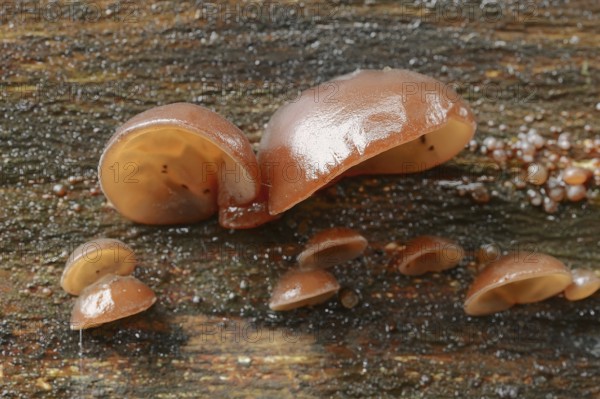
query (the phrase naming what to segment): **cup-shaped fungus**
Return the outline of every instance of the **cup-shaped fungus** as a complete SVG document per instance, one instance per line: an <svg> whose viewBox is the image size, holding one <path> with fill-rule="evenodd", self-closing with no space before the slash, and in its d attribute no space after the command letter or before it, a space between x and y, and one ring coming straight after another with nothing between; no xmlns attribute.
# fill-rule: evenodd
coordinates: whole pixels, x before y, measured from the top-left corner
<svg viewBox="0 0 600 399"><path fill-rule="evenodd" d="M549 255L539 253L531 254L516 252L504 256L486 266L475 279L469 289L464 305L464 309L467 314L474 316L485 315L503 311L517 304L526 304L541 301L558 294L571 284L572 280L571 272L561 261Z"/></svg>
<svg viewBox="0 0 600 399"><path fill-rule="evenodd" d="M571 270L573 281L565 290L564 294L567 299L571 301L575 301L584 299L592 295L600 289L600 278L591 270L578 268Z"/></svg>
<svg viewBox="0 0 600 399"><path fill-rule="evenodd" d="M280 278L273 291L269 305L272 310L279 311L286 311L306 306L310 306L320 304L326 301L338 292L340 287L335 277L330 273L322 269L314 269L310 270L292 270L287 272Z"/></svg>
<svg viewBox="0 0 600 399"><path fill-rule="evenodd" d="M389 69L385 70L361 70L337 78L305 91L296 99L277 110L270 120L260 143L258 154L262 177L269 187L269 213L278 214L292 207L340 176L368 174L393 174L419 172L431 168L448 160L461 151L473 136L476 126L473 115L467 104L450 88L437 80L411 71Z"/></svg>
<svg viewBox="0 0 600 399"><path fill-rule="evenodd" d="M241 130L218 114L203 107L186 103L176 103L150 109L135 116L120 127L109 141L100 159L99 170L101 188L109 201L121 215L138 223L157 225L191 223L208 218L219 209L251 203L259 194L260 180L256 158L248 140ZM222 213L220 223L228 225L227 213Z"/></svg>
<svg viewBox="0 0 600 399"><path fill-rule="evenodd" d="M120 319L145 311L155 303L156 297L151 289L133 276L106 275L101 279L84 289L76 301L71 315L70 326L72 330L78 330L96 327L100 325Z"/></svg>
<svg viewBox="0 0 600 399"><path fill-rule="evenodd" d="M460 245L453 241L441 237L425 235L417 237L409 241L406 245L405 249L399 252L395 261L398 268L401 273L407 275L420 275L429 272L439 272L456 266L464 258L464 250Z"/></svg>
<svg viewBox="0 0 600 399"><path fill-rule="evenodd" d="M100 238L78 246L69 257L60 280L61 287L67 292L73 295L79 295L83 289L108 274L113 274L125 276L132 273L137 263L133 250L121 241L114 239Z"/></svg>
<svg viewBox="0 0 600 399"><path fill-rule="evenodd" d="M361 255L367 247L367 240L360 234L354 230L347 228L338 228L325 229L313 236L307 243L305 248L297 257L298 262L301 269L307 269L321 267L330 267L353 259Z"/></svg>

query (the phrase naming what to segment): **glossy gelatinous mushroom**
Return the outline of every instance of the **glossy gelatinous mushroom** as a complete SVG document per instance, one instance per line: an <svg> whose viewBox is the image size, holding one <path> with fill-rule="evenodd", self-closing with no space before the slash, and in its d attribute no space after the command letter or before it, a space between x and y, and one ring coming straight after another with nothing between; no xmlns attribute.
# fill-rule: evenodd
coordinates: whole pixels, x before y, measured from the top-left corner
<svg viewBox="0 0 600 399"><path fill-rule="evenodd" d="M268 192L267 188L263 186L257 198L248 204L240 205L230 205L219 208L219 218L220 224L224 227L232 229L247 229L257 227L268 222L278 219L282 215L270 215L268 211L268 199L267 201Z"/></svg>
<svg viewBox="0 0 600 399"><path fill-rule="evenodd" d="M70 326L72 330L78 330L96 327L100 325L120 319L145 311L155 303L156 297L151 289L133 276L106 275L95 283L85 288L77 299L71 314Z"/></svg>
<svg viewBox="0 0 600 399"><path fill-rule="evenodd" d="M409 241L406 245L405 249L399 252L395 261L396 265L401 273L407 275L420 275L429 272L439 272L456 266L464 258L464 249L454 241L440 237L427 235L417 237Z"/></svg>
<svg viewBox="0 0 600 399"><path fill-rule="evenodd" d="M321 267L330 267L353 259L361 255L367 247L368 243L366 239L356 231L348 228L342 228L338 227L321 231L312 237L307 243L305 248L297 257L298 262L301 269L307 269Z"/></svg>
<svg viewBox="0 0 600 399"><path fill-rule="evenodd" d="M575 301L584 299L592 295L600 289L600 278L591 270L578 268L571 270L573 281L565 290L564 294L567 299L571 301Z"/></svg>
<svg viewBox="0 0 600 399"><path fill-rule="evenodd" d="M475 316L490 314L503 311L517 304L526 304L544 300L560 293L572 282L571 272L561 261L549 255L538 253L531 254L519 252L515 252L504 256L486 266L473 282L469 289L464 305L464 309L467 314Z"/></svg>
<svg viewBox="0 0 600 399"><path fill-rule="evenodd" d="M320 304L326 301L336 294L340 287L335 277L330 273L322 269L313 269L309 270L292 270L284 274L279 280L273 291L269 305L272 310L279 311L286 311L306 306L310 306Z"/></svg>
<svg viewBox="0 0 600 399"><path fill-rule="evenodd" d="M125 276L131 274L134 270L137 263L133 250L121 241L114 239L100 238L81 245L75 249L68 259L60 281L61 287L67 292L74 295L79 295L83 289L108 274L113 274Z"/></svg>
<svg viewBox="0 0 600 399"><path fill-rule="evenodd" d="M368 174L393 174L419 172L433 167L450 159L464 148L473 136L476 126L473 115L467 104L450 88L437 80L411 71L390 69L386 70L361 70L337 78L305 91L296 99L277 110L270 120L260 143L258 156L262 177L269 187L269 213L278 214L292 207L340 176Z"/></svg>
<svg viewBox="0 0 600 399"><path fill-rule="evenodd" d="M256 159L249 142L241 130L218 114L203 107L186 103L176 103L150 109L135 116L120 127L109 141L100 159L99 170L101 188L108 199L118 212L127 218L139 223L157 225L191 223L208 218L218 210L252 203L259 193L260 179ZM222 212L220 223L227 226L230 213Z"/></svg>

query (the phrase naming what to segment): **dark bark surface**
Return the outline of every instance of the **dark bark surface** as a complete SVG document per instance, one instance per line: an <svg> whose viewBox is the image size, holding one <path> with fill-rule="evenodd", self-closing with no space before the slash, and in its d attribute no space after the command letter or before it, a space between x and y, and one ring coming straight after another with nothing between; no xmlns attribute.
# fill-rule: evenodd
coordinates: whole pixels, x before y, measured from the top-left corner
<svg viewBox="0 0 600 399"><path fill-rule="evenodd" d="M472 105L479 121L478 136L515 136L528 114L537 118L527 125L552 138L551 126L559 126L580 138L600 133L599 111L600 9L596 1L538 3L516 2L484 7L468 2L459 9L443 4L430 8L405 2L273 3L269 6L204 3L59 3L62 12L37 3L23 11L13 2L0 15L0 195L0 398L91 397L165 398L208 397L306 398L317 397L412 397L591 398L600 396L600 295L573 304L560 297L488 317L470 318L463 313L462 302L476 271L467 264L480 244L496 243L505 251L519 248L550 253L570 265L600 269L600 209L592 203L561 204L558 214L549 215L527 204L524 193L505 189L505 173L484 157L466 151L450 163L421 175L370 177L343 180L289 211L282 219L249 232L220 229L215 219L197 225L155 228L133 224L118 216L97 193L96 167L103 145L118 125L136 113L155 105L184 100L206 105L234 121L256 144L271 113L299 90L359 68L410 68L452 84ZM135 274L153 288L160 300L149 312L84 333L81 356L78 333L67 329L73 299L59 288L59 278L69 252L83 242L98 237L119 238L132 246L142 261ZM331 225L359 228L372 244L363 258L333 269L342 285L360 292L361 303L350 311L334 300L323 306L281 314L268 311L269 293L278 276L294 265L294 258L310 235ZM416 278L401 276L392 267L383 247L393 241L402 242L418 234L437 234L460 241L471 257L453 271ZM449 188L449 183L493 174L486 184L493 197L488 204L477 204ZM57 197L52 191L55 184L64 184L67 196Z"/></svg>

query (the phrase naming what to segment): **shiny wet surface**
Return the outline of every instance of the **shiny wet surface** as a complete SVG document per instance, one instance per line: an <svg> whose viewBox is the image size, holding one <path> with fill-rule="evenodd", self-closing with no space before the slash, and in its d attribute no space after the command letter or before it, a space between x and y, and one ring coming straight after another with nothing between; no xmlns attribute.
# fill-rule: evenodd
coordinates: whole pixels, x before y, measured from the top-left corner
<svg viewBox="0 0 600 399"><path fill-rule="evenodd" d="M0 60L3 76L0 129L1 200L0 215L0 392L7 397L97 397L123 395L128 397L239 396L268 397L569 397L597 395L600 371L599 296L577 303L558 298L484 318L468 318L462 310L462 301L476 270L467 263L481 244L494 243L507 250L523 247L552 254L573 267L599 268L598 207L590 203L562 204L553 216L528 204L525 194L505 189L502 174L485 167L488 158L466 152L450 164L423 174L398 177L363 177L343 180L306 201L273 223L250 231L224 231L214 218L199 225L157 228L131 224L113 212L97 192L96 167L103 145L120 123L150 106L177 101L199 102L215 109L240 126L256 144L271 113L295 92L357 68L408 67L458 86L479 119L478 137L515 135L527 114L541 115L530 124L547 136L553 124L582 137L587 123L598 133L598 52L597 11L591 2L539 10L543 18L520 19L509 9L497 23L482 22L479 16L459 22L429 14L419 22L412 10L378 2L338 7L327 15L233 23L209 20L190 6L177 11L139 4L139 19L120 21L112 16L88 24L79 20L43 27L35 22L0 25L4 40ZM68 320L73 300L57 285L67 256L78 244L100 236L119 238L133 247L142 262L135 275L155 290L159 301L149 312L83 334L83 370L79 365L79 333L69 331ZM364 257L332 269L342 285L360 292L360 304L349 310L334 300L324 306L281 314L270 312L266 303L277 278L292 266L305 241L317 231L332 226L354 227L372 243ZM470 257L455 270L416 278L404 277L389 267L390 257L382 248L391 241L403 242L420 234L436 234L459 241ZM452 183L476 180L487 173L499 178L485 183L493 198L486 205L458 195ZM496 129L501 122L510 127L505 133Z"/></svg>

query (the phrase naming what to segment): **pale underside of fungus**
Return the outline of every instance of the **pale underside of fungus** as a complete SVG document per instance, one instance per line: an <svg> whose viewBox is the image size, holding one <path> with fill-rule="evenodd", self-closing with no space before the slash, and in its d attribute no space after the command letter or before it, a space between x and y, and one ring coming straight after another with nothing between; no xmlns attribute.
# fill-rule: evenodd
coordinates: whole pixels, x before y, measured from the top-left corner
<svg viewBox="0 0 600 399"><path fill-rule="evenodd" d="M137 263L133 250L121 241L115 239L99 238L78 246L69 257L62 274L60 283L62 288L67 292L73 295L79 295L83 289L108 274L124 275L128 275L132 273Z"/></svg>
<svg viewBox="0 0 600 399"><path fill-rule="evenodd" d="M125 217L139 223L150 224L173 224L192 223L208 218L220 209L247 204L256 198L260 189L260 178L256 158L246 136L234 125L219 115L203 107L185 103L175 103L151 109L135 116L120 127L109 141L102 155L99 166L101 188L112 205ZM227 225L226 213L220 223Z"/></svg>
<svg viewBox="0 0 600 399"><path fill-rule="evenodd" d="M475 279L469 289L464 305L465 312L470 315L479 316L503 311L517 304L526 304L540 301L561 293L572 281L571 272L561 261L549 255L539 253L531 254L516 252L504 256L486 266Z"/></svg>

